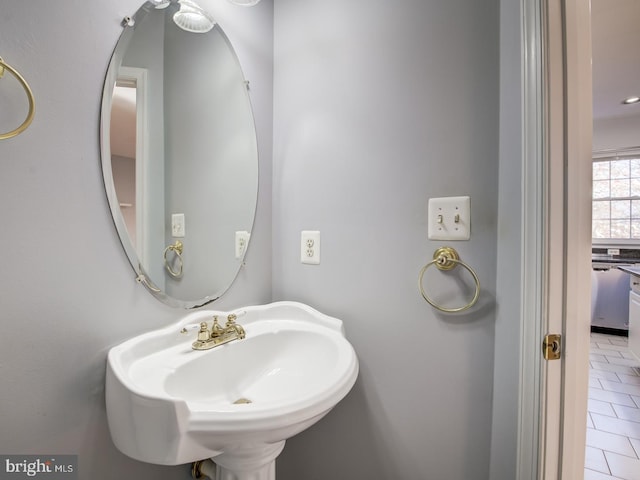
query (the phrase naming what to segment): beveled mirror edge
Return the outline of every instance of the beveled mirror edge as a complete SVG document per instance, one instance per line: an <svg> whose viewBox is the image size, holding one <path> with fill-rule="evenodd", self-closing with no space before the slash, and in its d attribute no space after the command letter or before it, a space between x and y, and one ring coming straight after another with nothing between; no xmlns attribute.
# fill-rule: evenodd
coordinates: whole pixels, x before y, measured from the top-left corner
<svg viewBox="0 0 640 480"><path fill-rule="evenodd" d="M120 24L123 30L117 41L109 61L102 92L100 118L99 124L100 158L104 186L111 215L120 243L135 274L135 281L142 284L148 292L163 303L171 307L185 309L196 309L209 304L217 300L228 291L235 282L240 272L245 267L247 254L252 241L248 242L236 273L226 287L212 295L194 300L180 300L169 295L163 290L154 286L139 261L137 252L130 239L120 207L116 192L111 165L110 129L112 94L118 76L117 71L123 60L117 58L123 49L118 47L129 43L134 30L135 23L145 16L154 5L147 0L140 7L131 17L127 17ZM259 195L260 171L257 131L248 84L249 85L234 48L224 31L220 26L220 34L234 55L237 64L247 87L247 101L249 102L251 119L256 137L256 182L255 203L250 233L254 230Z"/></svg>

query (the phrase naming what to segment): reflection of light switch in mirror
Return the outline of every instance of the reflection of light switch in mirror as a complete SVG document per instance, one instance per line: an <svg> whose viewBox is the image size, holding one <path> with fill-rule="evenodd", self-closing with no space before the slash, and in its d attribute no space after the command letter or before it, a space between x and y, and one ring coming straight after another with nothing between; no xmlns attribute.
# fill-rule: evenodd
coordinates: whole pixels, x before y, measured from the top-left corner
<svg viewBox="0 0 640 480"><path fill-rule="evenodd" d="M244 256L249 241L250 235L249 231L235 231L235 258L240 259Z"/></svg>
<svg viewBox="0 0 640 480"><path fill-rule="evenodd" d="M172 227L171 229L173 237L180 237L180 238L185 236L185 216L182 212L177 214L172 214L171 219L171 223Z"/></svg>
<svg viewBox="0 0 640 480"><path fill-rule="evenodd" d="M466 196L458 197L434 198L429 199L428 212L428 238L431 240L470 240L470 197Z"/></svg>

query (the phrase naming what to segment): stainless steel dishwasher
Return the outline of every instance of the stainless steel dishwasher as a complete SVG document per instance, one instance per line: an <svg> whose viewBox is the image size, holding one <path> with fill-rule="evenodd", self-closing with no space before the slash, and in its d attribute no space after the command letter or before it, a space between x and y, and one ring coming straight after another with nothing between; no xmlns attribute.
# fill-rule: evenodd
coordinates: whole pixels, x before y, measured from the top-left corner
<svg viewBox="0 0 640 480"><path fill-rule="evenodd" d="M628 331L629 327L629 274L621 271L615 267L623 265L621 264L598 262L592 262L592 266L595 275L592 276L592 281L595 282L595 288L592 289L596 296L594 309L591 322L592 327L599 327L605 329L623 330Z"/></svg>

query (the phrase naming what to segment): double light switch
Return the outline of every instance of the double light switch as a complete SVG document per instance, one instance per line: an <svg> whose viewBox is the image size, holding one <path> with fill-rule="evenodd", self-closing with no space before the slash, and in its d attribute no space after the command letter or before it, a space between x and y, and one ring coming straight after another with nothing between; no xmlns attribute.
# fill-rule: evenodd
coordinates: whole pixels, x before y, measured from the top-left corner
<svg viewBox="0 0 640 480"><path fill-rule="evenodd" d="M428 205L428 238L431 240L470 240L470 197L466 196L459 196L457 197L431 198Z"/></svg>

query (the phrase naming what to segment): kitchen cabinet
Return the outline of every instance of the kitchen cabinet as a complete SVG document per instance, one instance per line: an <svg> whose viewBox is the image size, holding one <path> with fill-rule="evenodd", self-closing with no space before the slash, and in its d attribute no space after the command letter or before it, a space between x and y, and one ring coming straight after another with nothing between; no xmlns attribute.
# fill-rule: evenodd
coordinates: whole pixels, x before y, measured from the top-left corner
<svg viewBox="0 0 640 480"><path fill-rule="evenodd" d="M633 266L622 266L617 268L630 274L629 305L629 331L628 346L629 350L636 358L640 363L640 265L637 264Z"/></svg>

